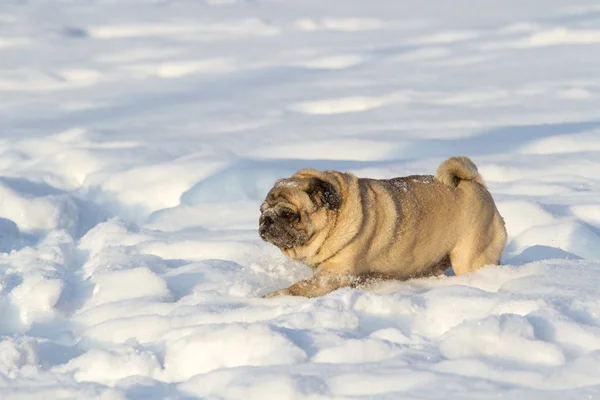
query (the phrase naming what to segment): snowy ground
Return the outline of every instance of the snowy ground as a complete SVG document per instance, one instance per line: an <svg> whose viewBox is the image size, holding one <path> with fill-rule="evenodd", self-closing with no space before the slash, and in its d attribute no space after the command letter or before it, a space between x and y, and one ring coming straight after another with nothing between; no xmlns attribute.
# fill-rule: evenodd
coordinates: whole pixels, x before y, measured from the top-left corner
<svg viewBox="0 0 600 400"><path fill-rule="evenodd" d="M361 0L138 0L34 1L4 0L0 5L0 399L9 399L424 399L600 399L600 7L597 0L457 0L451 1ZM256 236L258 205L274 180L303 167L346 169L362 176L387 177L430 172L448 155L468 155L477 162L507 222L510 238L501 267L491 266L469 276L436 278L380 284L366 291L343 289L319 299L292 298L262 299L260 295L293 283L309 271L288 261Z"/></svg>

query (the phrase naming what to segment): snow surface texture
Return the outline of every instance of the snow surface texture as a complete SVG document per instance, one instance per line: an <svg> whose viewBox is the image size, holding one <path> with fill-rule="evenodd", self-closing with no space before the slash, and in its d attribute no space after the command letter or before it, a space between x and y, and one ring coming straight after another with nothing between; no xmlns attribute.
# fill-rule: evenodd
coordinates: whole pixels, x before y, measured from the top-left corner
<svg viewBox="0 0 600 400"><path fill-rule="evenodd" d="M3 0L0 5L0 399L278 399L599 399L600 391L600 9L597 0L469 0L439 1L377 0L237 0L173 1L143 0L31 1ZM473 274L377 284L369 290L342 289L318 299L293 298L261 299L262 295L309 275L305 267L286 261L275 248L261 242L256 233L259 203L275 180L303 167L346 169L362 176L385 177L432 172L449 155L469 155L477 162L506 220L510 237L501 266L491 266Z"/></svg>

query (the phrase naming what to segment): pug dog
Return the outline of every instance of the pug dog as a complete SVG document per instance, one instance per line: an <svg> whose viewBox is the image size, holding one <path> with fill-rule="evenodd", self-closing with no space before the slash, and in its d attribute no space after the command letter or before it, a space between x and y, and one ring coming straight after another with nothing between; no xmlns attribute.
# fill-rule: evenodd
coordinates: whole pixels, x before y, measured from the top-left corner
<svg viewBox="0 0 600 400"><path fill-rule="evenodd" d="M443 162L434 175L415 175L390 179L359 178L352 174L335 171L300 170L291 177L277 181L262 204L259 222L259 235L263 240L276 246L288 257L306 264L314 270L313 276L284 289L268 294L266 298L284 295L312 297L322 296L341 287L352 286L369 278L406 280L410 278L438 275L451 266L456 275L469 273L489 264L498 264L507 239L505 224L475 164L467 156L451 157Z"/></svg>

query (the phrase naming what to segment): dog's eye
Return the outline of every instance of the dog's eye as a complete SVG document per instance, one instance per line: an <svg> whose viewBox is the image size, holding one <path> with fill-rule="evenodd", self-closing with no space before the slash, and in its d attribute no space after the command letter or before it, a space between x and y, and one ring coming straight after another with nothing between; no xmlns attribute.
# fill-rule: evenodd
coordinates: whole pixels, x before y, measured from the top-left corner
<svg viewBox="0 0 600 400"><path fill-rule="evenodd" d="M287 221L292 221L296 218L296 214L293 212L289 210L282 210L279 214L279 216L283 219Z"/></svg>

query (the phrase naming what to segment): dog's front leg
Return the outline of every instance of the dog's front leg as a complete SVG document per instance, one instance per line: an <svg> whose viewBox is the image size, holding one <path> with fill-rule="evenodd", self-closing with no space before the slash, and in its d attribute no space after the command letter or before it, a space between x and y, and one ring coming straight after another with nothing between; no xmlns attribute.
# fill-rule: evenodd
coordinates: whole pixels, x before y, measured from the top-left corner
<svg viewBox="0 0 600 400"><path fill-rule="evenodd" d="M264 296L264 298L270 298L285 295L311 297L318 297L329 293L337 289L351 285L353 281L352 277L346 276L323 274L318 273L311 278L298 282L285 289L284 289L270 293Z"/></svg>

